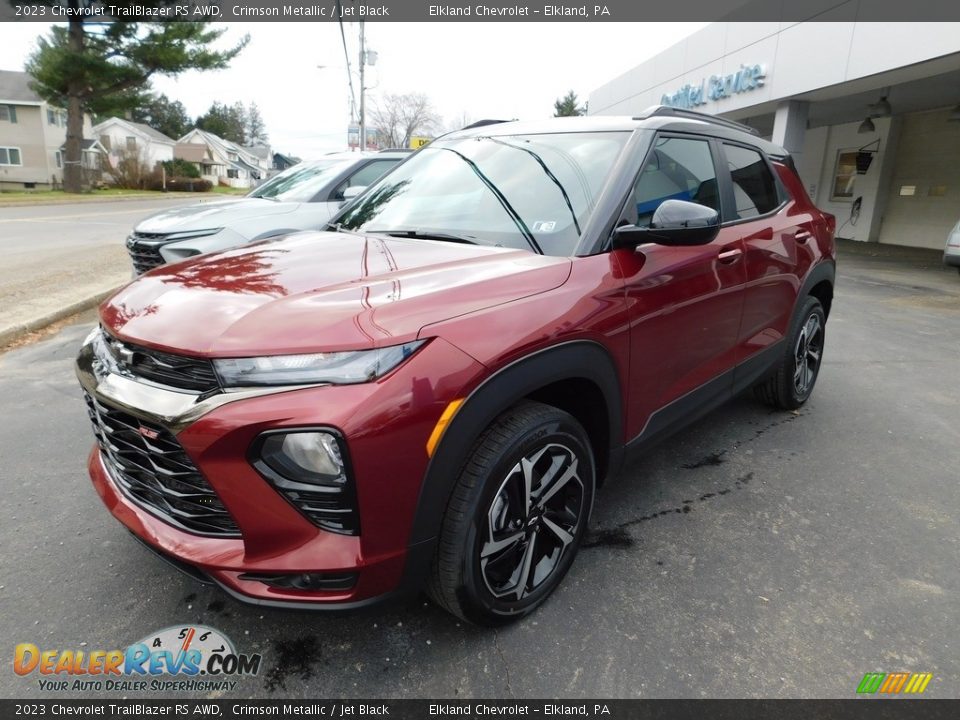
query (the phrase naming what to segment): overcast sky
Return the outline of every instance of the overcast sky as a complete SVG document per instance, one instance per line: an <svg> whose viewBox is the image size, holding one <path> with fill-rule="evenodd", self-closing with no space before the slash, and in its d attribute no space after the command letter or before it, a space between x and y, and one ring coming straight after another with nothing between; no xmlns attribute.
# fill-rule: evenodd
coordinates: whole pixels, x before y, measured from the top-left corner
<svg viewBox="0 0 960 720"><path fill-rule="evenodd" d="M375 102L379 93L425 92L447 126L466 114L470 119L491 118L533 119L552 116L554 100L572 89L585 101L593 89L703 27L706 23L403 23L373 22L365 24L368 49L378 51L378 62L368 70L368 97ZM220 43L225 46L249 33L250 43L228 70L204 73L188 72L176 78L155 78L154 89L184 103L192 117L203 113L214 100L227 103L254 101L259 105L274 149L308 159L345 147L349 110L345 58L338 25L332 22L230 23ZM48 26L37 23L0 23L0 69L22 70L24 61ZM352 66L356 72L358 24L344 24Z"/></svg>

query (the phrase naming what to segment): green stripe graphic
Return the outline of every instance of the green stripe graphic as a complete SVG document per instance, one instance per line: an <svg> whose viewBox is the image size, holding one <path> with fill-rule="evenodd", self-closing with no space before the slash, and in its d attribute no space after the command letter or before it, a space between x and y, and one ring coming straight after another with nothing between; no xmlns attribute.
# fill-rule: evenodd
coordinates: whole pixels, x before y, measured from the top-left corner
<svg viewBox="0 0 960 720"><path fill-rule="evenodd" d="M866 673L858 687L856 692L869 694L876 693L879 689L886 675L885 673Z"/></svg>

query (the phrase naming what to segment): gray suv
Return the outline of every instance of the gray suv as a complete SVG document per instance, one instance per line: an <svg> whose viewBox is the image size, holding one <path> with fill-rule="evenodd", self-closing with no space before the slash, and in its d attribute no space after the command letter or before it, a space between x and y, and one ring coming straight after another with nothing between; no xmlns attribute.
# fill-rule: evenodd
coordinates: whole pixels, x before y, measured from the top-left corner
<svg viewBox="0 0 960 720"><path fill-rule="evenodd" d="M125 241L132 261L135 274L139 275L163 264L268 238L302 230L319 229L349 200L410 155L410 151L388 150L375 153L335 153L311 162L300 163L266 181L242 198L203 203L161 211L141 221Z"/></svg>

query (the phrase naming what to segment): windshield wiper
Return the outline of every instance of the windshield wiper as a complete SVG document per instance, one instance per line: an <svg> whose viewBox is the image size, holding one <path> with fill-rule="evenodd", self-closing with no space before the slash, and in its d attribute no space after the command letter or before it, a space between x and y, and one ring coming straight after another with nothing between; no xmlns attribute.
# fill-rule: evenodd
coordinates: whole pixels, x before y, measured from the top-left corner
<svg viewBox="0 0 960 720"><path fill-rule="evenodd" d="M520 147L493 137L488 139L498 144L529 154L541 167L549 179L557 186L570 213L578 236L582 234L581 229L569 196L565 188L553 172L548 167L539 154L527 148Z"/></svg>
<svg viewBox="0 0 960 720"><path fill-rule="evenodd" d="M475 238L461 236L443 232L427 231L423 231L416 229L398 229L394 230L372 230L366 231L378 234L384 234L393 237L401 237L419 239L424 239L445 241L469 244L482 244Z"/></svg>
<svg viewBox="0 0 960 720"><path fill-rule="evenodd" d="M490 190L519 230L527 242L537 254L544 254L526 224L497 186L480 170L476 163L461 153L449 147L442 147L439 149L452 152L467 164L484 185Z"/></svg>

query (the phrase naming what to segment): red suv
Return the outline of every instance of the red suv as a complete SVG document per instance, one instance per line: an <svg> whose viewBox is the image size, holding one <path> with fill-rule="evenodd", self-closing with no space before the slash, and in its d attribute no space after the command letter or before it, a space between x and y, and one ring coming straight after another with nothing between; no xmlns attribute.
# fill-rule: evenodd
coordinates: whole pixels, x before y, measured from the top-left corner
<svg viewBox="0 0 960 720"><path fill-rule="evenodd" d="M529 613L549 596L567 572L586 531L597 487L616 473L626 452L643 448L750 387L777 408L797 408L810 397L820 366L834 283L834 219L812 205L787 153L735 123L659 106L636 118L593 117L485 125L446 135L412 156L338 214L331 232L302 233L162 267L141 277L101 305L99 326L86 340L76 363L98 442L88 460L93 483L113 515L147 545L183 569L246 602L309 608L352 608L423 587L444 608L469 621L494 625Z"/></svg>

